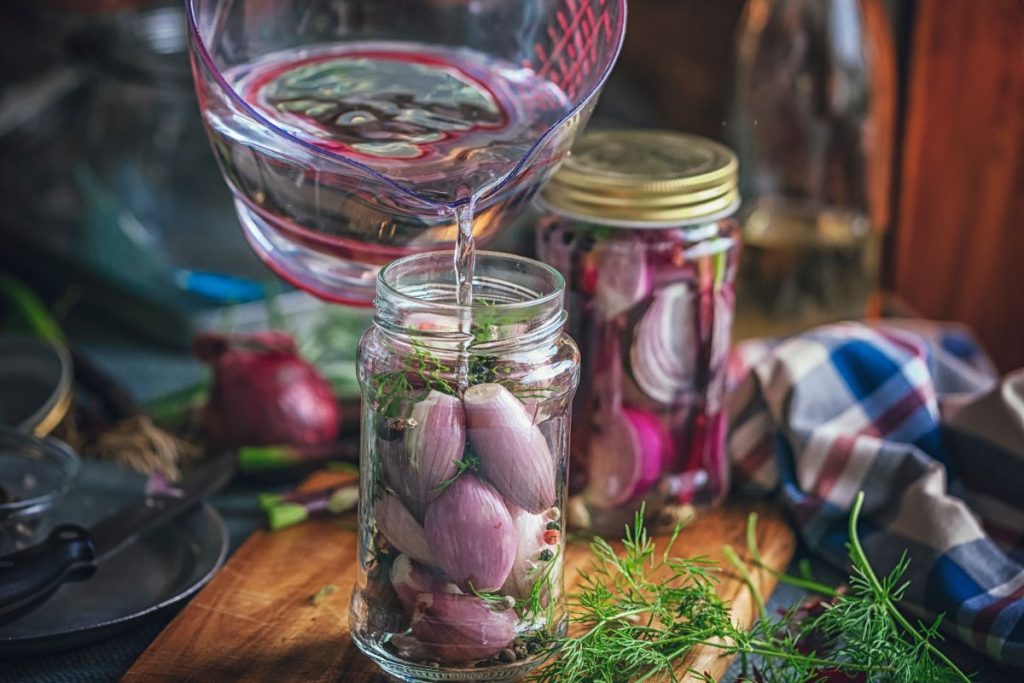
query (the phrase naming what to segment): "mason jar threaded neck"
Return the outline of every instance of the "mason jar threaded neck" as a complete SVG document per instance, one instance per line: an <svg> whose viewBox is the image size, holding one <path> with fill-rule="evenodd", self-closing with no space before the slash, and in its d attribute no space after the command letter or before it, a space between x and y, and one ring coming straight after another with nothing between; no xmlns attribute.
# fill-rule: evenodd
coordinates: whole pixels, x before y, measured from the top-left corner
<svg viewBox="0 0 1024 683"><path fill-rule="evenodd" d="M564 280L559 272L546 264L520 256L488 251L477 252L473 288L473 304L468 306L457 303L453 251L439 251L411 255L392 262L378 273L374 323L385 335L411 340L428 348L491 351L512 346L526 347L549 342L562 332L566 317L564 309Z"/></svg>

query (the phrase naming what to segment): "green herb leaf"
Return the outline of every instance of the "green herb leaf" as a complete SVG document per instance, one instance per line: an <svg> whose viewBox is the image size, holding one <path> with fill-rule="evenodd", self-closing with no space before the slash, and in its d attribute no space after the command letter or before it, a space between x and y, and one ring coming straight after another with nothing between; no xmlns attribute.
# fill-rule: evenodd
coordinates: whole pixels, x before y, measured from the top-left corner
<svg viewBox="0 0 1024 683"><path fill-rule="evenodd" d="M937 648L939 620L927 626L911 624L896 606L908 587L903 578L909 562L905 556L889 574L879 579L868 561L857 533L857 522L863 502L862 492L852 506L849 525L851 574L846 591L815 583L806 569L799 578L777 573L763 562L756 543L756 516L750 516L747 535L748 551L754 566L777 574L779 579L823 595L820 609L810 612L799 604L777 618L764 616L747 632L732 622L729 607L715 592L717 565L706 558L675 558L671 549L682 528L677 525L665 551L659 555L643 524L643 508L637 513L633 527L627 529L621 558L607 542L597 537L591 544L593 557L589 570L581 572L580 588L569 600L570 620L584 629L580 636L555 638L550 643L558 658L530 678L538 683L567 683L586 680L608 683L679 680L676 670L684 656L696 646L715 647L725 655L739 656L749 677L756 659L757 679L779 683L804 683L840 673L875 683L960 683L972 680ZM733 548L724 549L728 560L753 589L749 571ZM714 683L708 672L688 671L696 679Z"/></svg>
<svg viewBox="0 0 1024 683"><path fill-rule="evenodd" d="M479 457L470 451L467 451L460 460L456 462L457 472L450 478L443 481L437 486L436 491L438 495L442 492L449 486L456 481L456 479L468 470L476 470L480 463Z"/></svg>
<svg viewBox="0 0 1024 683"><path fill-rule="evenodd" d="M337 591L338 587L333 584L326 584L309 598L310 602L315 606L320 604L329 596Z"/></svg>

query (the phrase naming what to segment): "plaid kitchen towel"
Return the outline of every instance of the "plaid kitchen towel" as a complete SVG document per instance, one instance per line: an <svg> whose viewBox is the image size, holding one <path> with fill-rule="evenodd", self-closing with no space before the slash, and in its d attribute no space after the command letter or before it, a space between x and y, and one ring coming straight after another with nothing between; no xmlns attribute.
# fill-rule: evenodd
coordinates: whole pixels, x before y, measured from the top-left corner
<svg viewBox="0 0 1024 683"><path fill-rule="evenodd" d="M905 602L924 619L944 614L944 627L994 659L1024 667L1024 370L1001 381L969 333L963 327L908 321L887 321L873 326L853 322L827 326L783 341L742 343L732 357L729 450L739 486L776 495L795 520L801 535L811 548L835 563L846 563L847 515L857 491L866 491L861 530L865 548L875 568L887 573L906 549L911 559Z"/></svg>

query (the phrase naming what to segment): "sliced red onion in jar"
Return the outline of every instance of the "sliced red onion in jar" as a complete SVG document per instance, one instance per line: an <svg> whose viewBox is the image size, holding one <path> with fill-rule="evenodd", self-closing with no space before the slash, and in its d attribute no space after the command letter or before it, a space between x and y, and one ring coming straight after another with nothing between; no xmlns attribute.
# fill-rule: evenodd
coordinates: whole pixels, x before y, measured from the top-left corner
<svg viewBox="0 0 1024 683"><path fill-rule="evenodd" d="M541 244L540 249L543 254L542 259L546 263L557 269L562 275L568 279L573 265L573 258L576 248L576 237L573 231L569 229L558 219L542 218L539 223L537 233Z"/></svg>
<svg viewBox="0 0 1024 683"><path fill-rule="evenodd" d="M442 593L420 595L412 621L412 630L417 639L443 661L451 663L466 663L488 658L504 650L515 639L517 618L514 610L496 611L476 596Z"/></svg>
<svg viewBox="0 0 1024 683"><path fill-rule="evenodd" d="M669 437L656 416L632 409L625 408L602 421L601 431L593 437L589 454L588 481L584 496L588 503L599 509L609 509L617 507L648 490L660 478L669 450Z"/></svg>
<svg viewBox="0 0 1024 683"><path fill-rule="evenodd" d="M472 474L464 473L445 489L443 493L427 507L424 524L427 541L436 564L451 581L465 591L490 591L500 588L508 577L514 560L517 546L515 528L505 503L492 486L482 481Z"/></svg>
<svg viewBox="0 0 1024 683"><path fill-rule="evenodd" d="M699 345L695 328L697 299L688 283L681 282L656 292L634 328L628 352L629 373L633 381L643 393L658 404L671 405L693 388Z"/></svg>
<svg viewBox="0 0 1024 683"><path fill-rule="evenodd" d="M735 302L734 290L731 284L724 284L715 294L713 330L713 336L711 344L711 370L713 376L719 376L725 373L725 369L729 359Z"/></svg>
<svg viewBox="0 0 1024 683"><path fill-rule="evenodd" d="M627 312L647 297L651 289L651 277L641 245L638 241L636 249L627 248L623 245L604 244L600 246L599 266L595 290L595 301L598 314L605 320L609 320Z"/></svg>

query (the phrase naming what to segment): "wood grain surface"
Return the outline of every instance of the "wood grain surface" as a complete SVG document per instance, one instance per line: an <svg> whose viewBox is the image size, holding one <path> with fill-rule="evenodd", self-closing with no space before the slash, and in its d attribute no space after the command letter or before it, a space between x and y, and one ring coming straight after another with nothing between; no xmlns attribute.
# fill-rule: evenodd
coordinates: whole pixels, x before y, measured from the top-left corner
<svg viewBox="0 0 1024 683"><path fill-rule="evenodd" d="M892 283L896 292L926 317L965 321L976 331L1003 370L1024 366L1024 164L1024 2L1017 0L920 0L916 8L907 81L908 93Z"/></svg>
<svg viewBox="0 0 1024 683"><path fill-rule="evenodd" d="M351 519L347 522L321 520L275 533L259 531L249 538L208 586L202 590L148 648L122 680L131 683L195 683L237 681L252 683L385 683L395 680L382 673L350 643L348 627L348 605L356 573L356 537ZM731 543L738 551L744 547L745 520L749 509L733 505L711 513L686 527L676 546L682 556L707 555L720 561L722 544ZM787 566L794 550L794 537L785 523L775 514L762 508L757 540L767 563L781 569ZM736 618L747 625L753 618L754 608L746 587L735 577L724 575L719 593L732 603ZM729 663L711 647L692 653L682 666L719 676ZM566 555L566 580L570 590L579 569L589 562L589 551L585 545L569 544ZM770 594L775 582L769 572L759 571L752 576L764 594ZM306 483L307 488L333 484L345 475L320 474ZM313 606L309 598L328 583L339 589Z"/></svg>

